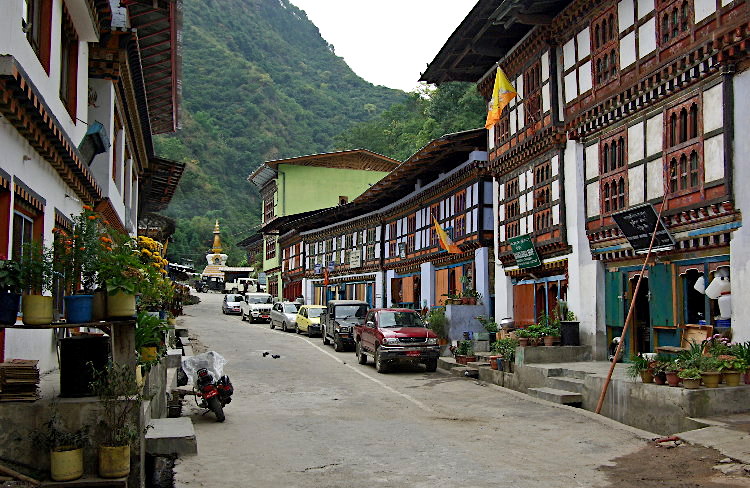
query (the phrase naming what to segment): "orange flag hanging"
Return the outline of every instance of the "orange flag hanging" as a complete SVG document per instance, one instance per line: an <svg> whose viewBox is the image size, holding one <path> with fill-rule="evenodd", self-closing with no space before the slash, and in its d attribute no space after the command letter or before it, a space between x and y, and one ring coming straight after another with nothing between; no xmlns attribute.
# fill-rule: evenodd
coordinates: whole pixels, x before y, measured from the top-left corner
<svg viewBox="0 0 750 488"><path fill-rule="evenodd" d="M495 78L494 86L489 110L487 116L485 128L489 129L499 122L502 111L507 104L518 94L501 68L498 66Z"/></svg>
<svg viewBox="0 0 750 488"><path fill-rule="evenodd" d="M436 232L439 238L440 243L442 248L449 253L462 253L461 249L453 242L447 234L442 228L437 221L433 215L433 220Z"/></svg>

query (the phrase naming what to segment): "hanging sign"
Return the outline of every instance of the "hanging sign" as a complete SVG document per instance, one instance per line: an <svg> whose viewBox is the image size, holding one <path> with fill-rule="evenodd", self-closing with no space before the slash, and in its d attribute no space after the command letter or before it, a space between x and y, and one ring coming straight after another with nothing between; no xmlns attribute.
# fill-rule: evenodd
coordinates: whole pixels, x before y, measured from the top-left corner
<svg viewBox="0 0 750 488"><path fill-rule="evenodd" d="M257 278L259 286L260 285L266 285L267 283L267 277L266 273L262 272L259 272Z"/></svg>
<svg viewBox="0 0 750 488"><path fill-rule="evenodd" d="M508 243L509 243L517 264L522 269L536 267L541 265L540 259L534 247L530 234L513 237L508 239Z"/></svg>
<svg viewBox="0 0 750 488"><path fill-rule="evenodd" d="M314 268L314 273L317 274L321 274L322 272L322 264L320 263L315 263Z"/></svg>
<svg viewBox="0 0 750 488"><path fill-rule="evenodd" d="M646 253L651 243L651 238L655 228L658 225L652 251L664 250L673 248L675 244L671 235L659 218L652 204L649 203L634 207L612 215L614 220L636 253Z"/></svg>
<svg viewBox="0 0 750 488"><path fill-rule="evenodd" d="M351 268L357 268L361 266L361 252L359 249L355 249L350 252L350 259L349 264Z"/></svg>
<svg viewBox="0 0 750 488"><path fill-rule="evenodd" d="M327 268L329 272L333 272L335 269L335 261L331 260L330 262L329 260L328 266Z"/></svg>
<svg viewBox="0 0 750 488"><path fill-rule="evenodd" d="M402 259L406 259L406 243L400 242L402 243L398 243L398 257Z"/></svg>

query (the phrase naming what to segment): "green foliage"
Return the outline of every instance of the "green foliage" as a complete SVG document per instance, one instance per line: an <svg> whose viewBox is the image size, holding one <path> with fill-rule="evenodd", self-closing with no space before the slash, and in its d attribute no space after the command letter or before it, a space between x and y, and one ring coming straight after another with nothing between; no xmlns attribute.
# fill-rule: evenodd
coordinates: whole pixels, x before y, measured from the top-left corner
<svg viewBox="0 0 750 488"><path fill-rule="evenodd" d="M135 294L145 277L139 258L137 241L126 235L112 232L111 250L102 254L99 264L99 270L97 278L101 284L105 284L109 295L115 295L118 291L130 294Z"/></svg>
<svg viewBox="0 0 750 488"><path fill-rule="evenodd" d="M0 292L19 293L21 292L22 285L21 280L21 271L18 262L11 260L0 260Z"/></svg>
<svg viewBox="0 0 750 488"><path fill-rule="evenodd" d="M141 402L146 398L137 383L134 368L125 364L109 363L102 371L93 371L94 380L91 384L92 389L102 402L101 424L104 426L105 438L103 445L108 446L121 446L128 445L137 439L140 433L136 421Z"/></svg>
<svg viewBox="0 0 750 488"><path fill-rule="evenodd" d="M474 354L472 342L471 340L462 340L457 343L456 353L458 355L473 356Z"/></svg>
<svg viewBox="0 0 750 488"><path fill-rule="evenodd" d="M53 401L51 404L51 414L48 420L43 424L42 428L34 432L34 438L35 442L50 451L68 451L86 447L89 441L89 426L86 425L79 429L73 430L67 429L60 415L57 402Z"/></svg>
<svg viewBox="0 0 750 488"><path fill-rule="evenodd" d="M205 255L211 244L214 219L221 219L223 251L229 256L228 265L238 265L245 256L235 243L251 234L260 221L260 201L257 188L245 180L263 161L333 150L333 137L357 124L371 120L385 109L407 98L403 92L371 84L359 78L333 50L303 12L286 0L271 2L260 0L189 0L184 3L182 129L177 135L155 137L155 148L158 155L187 163L187 168L166 214L177 219L177 228L168 255L171 261L192 260L199 269L205 265Z"/></svg>
<svg viewBox="0 0 750 488"><path fill-rule="evenodd" d="M684 379L701 379L701 371L697 368L687 368L682 370L678 371L678 377Z"/></svg>
<svg viewBox="0 0 750 488"><path fill-rule="evenodd" d="M701 360L703 356L703 344L692 340L686 351L681 351L678 355L678 360L681 366L685 368L699 368Z"/></svg>
<svg viewBox="0 0 750 488"><path fill-rule="evenodd" d="M164 339L164 335L169 328L166 324L166 321L162 320L157 316L150 315L146 312L140 312L137 317L135 336L136 349L143 347L161 346Z"/></svg>
<svg viewBox="0 0 750 488"><path fill-rule="evenodd" d="M744 359L729 355L722 355L717 358L719 362L719 366L718 367L719 371L738 371L743 372L747 369L748 365Z"/></svg>
<svg viewBox="0 0 750 488"><path fill-rule="evenodd" d="M733 344L730 348L730 354L744 360L748 364L750 364L750 341L742 343L737 343Z"/></svg>
<svg viewBox="0 0 750 488"><path fill-rule="evenodd" d="M505 359L512 362L515 357L515 353L516 349L519 345L519 340L512 338L505 338L493 343L492 347L492 351L501 356Z"/></svg>
<svg viewBox="0 0 750 488"><path fill-rule="evenodd" d="M41 293L46 290L51 290L53 277L53 252L52 248L44 248L39 241L34 240L23 245L20 260L19 259L21 289L28 293Z"/></svg>
<svg viewBox="0 0 750 488"><path fill-rule="evenodd" d="M482 315L475 317L483 326L487 332L494 333L498 331L498 326L496 322L491 317L487 317Z"/></svg>
<svg viewBox="0 0 750 488"><path fill-rule="evenodd" d="M639 354L635 355L632 355L630 359L630 364L627 369L627 374L632 378L637 378L641 372L650 369L651 365L649 360L645 357Z"/></svg>
<svg viewBox="0 0 750 488"><path fill-rule="evenodd" d="M428 313L426 319L430 329L437 334L439 338L447 338L445 327L447 323L447 319L445 315L445 307L433 307Z"/></svg>
<svg viewBox="0 0 750 488"><path fill-rule="evenodd" d="M698 369L702 372L719 372L722 365L721 361L717 358L709 356L703 356L697 361L698 365Z"/></svg>

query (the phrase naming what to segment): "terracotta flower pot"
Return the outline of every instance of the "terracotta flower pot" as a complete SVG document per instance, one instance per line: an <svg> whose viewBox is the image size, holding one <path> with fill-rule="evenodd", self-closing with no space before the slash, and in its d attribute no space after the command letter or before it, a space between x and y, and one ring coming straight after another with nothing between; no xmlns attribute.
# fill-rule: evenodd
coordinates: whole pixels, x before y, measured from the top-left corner
<svg viewBox="0 0 750 488"><path fill-rule="evenodd" d="M552 336L544 336L543 339L544 346L550 347L548 346L553 346L554 342L554 337Z"/></svg>
<svg viewBox="0 0 750 488"><path fill-rule="evenodd" d="M489 359L491 369L496 370L498 370L498 358L501 356L490 356Z"/></svg>
<svg viewBox="0 0 750 488"><path fill-rule="evenodd" d="M750 371L746 371L744 375L743 374L744 382L746 385L750 385Z"/></svg>
<svg viewBox="0 0 750 488"><path fill-rule="evenodd" d="M684 388L687 389L697 389L699 388L701 383L701 378L693 379L686 378L681 380Z"/></svg>
<svg viewBox="0 0 750 488"><path fill-rule="evenodd" d="M671 387L677 387L679 384L681 380L678 376L676 371L670 371L666 372L666 378L667 384Z"/></svg>
<svg viewBox="0 0 750 488"><path fill-rule="evenodd" d="M655 384L660 385L665 385L666 383L666 374L662 372L653 375L654 381Z"/></svg>
<svg viewBox="0 0 750 488"><path fill-rule="evenodd" d="M518 338L519 343L519 347L527 347L529 344L529 338Z"/></svg>
<svg viewBox="0 0 750 488"><path fill-rule="evenodd" d="M708 388L717 388L719 384L721 376L721 373L717 372L702 372L701 375L702 381L704 386Z"/></svg>

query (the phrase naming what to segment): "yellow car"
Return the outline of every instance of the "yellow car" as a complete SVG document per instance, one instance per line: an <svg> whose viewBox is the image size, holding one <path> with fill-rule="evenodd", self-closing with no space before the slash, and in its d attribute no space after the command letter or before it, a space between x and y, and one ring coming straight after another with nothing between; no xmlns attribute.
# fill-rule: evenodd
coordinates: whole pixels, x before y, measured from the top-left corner
<svg viewBox="0 0 750 488"><path fill-rule="evenodd" d="M310 337L314 334L320 334L321 331L320 318L322 311L325 310L325 306L319 305L303 305L300 308L296 316L295 331L298 334L305 332Z"/></svg>

